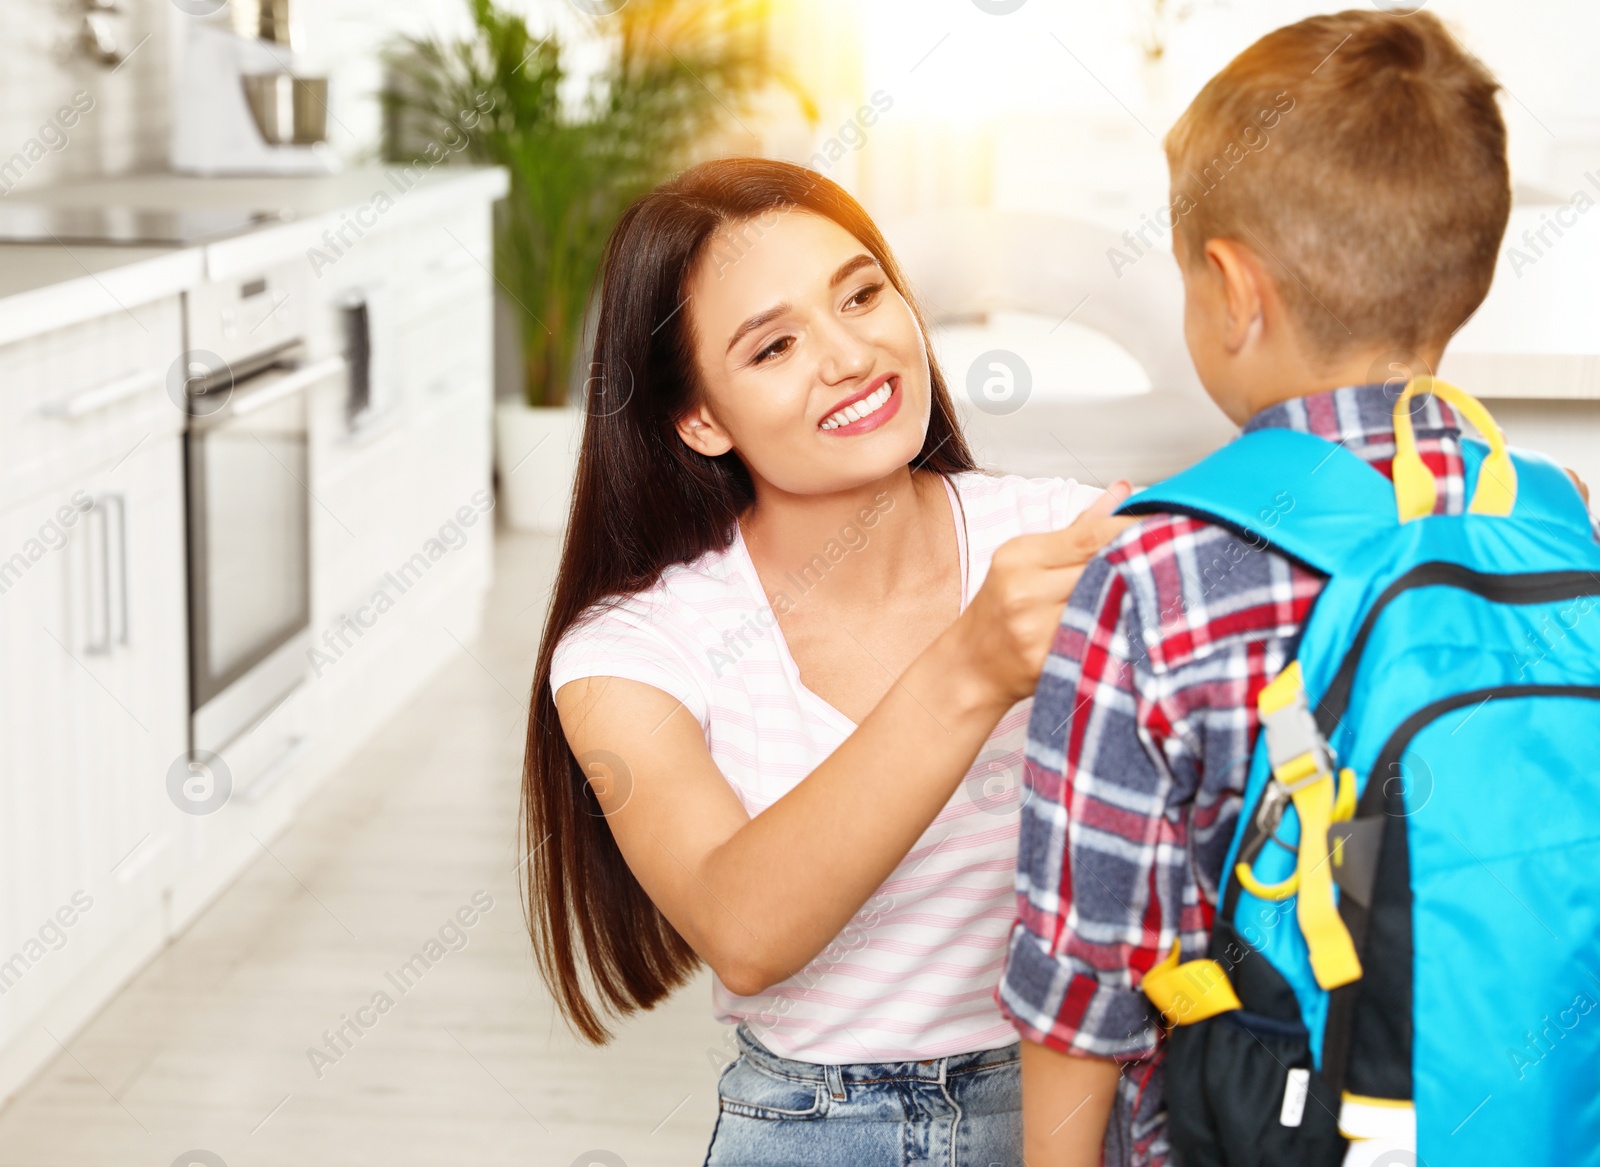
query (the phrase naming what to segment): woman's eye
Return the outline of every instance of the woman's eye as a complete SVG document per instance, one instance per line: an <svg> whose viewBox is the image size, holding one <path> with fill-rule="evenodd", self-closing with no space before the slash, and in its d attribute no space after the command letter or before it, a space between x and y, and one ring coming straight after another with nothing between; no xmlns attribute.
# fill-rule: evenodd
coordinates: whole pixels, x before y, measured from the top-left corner
<svg viewBox="0 0 1600 1167"><path fill-rule="evenodd" d="M786 350L793 342L793 337L781 337L760 351L755 357L752 363L757 364L761 363L773 356L779 355Z"/></svg>
<svg viewBox="0 0 1600 1167"><path fill-rule="evenodd" d="M883 285L880 283L867 286L858 291L846 302L846 306L863 306L873 301L882 290Z"/></svg>

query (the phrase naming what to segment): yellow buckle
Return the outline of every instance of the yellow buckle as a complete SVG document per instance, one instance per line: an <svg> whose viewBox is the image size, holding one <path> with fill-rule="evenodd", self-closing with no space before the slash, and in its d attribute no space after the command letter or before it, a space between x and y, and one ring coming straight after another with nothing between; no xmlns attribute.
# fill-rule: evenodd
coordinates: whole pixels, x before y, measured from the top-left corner
<svg viewBox="0 0 1600 1167"><path fill-rule="evenodd" d="M1180 942L1175 939L1169 956L1146 973L1139 986L1159 1011L1166 1027L1192 1024L1216 1015L1241 1008L1241 1004L1221 965L1210 959L1201 959L1180 963Z"/></svg>

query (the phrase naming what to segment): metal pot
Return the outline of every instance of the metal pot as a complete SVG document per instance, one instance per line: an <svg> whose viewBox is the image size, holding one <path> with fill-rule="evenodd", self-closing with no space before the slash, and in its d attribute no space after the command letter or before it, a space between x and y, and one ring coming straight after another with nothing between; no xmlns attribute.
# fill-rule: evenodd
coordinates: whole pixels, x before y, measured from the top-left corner
<svg viewBox="0 0 1600 1167"><path fill-rule="evenodd" d="M326 141L328 81L326 77L301 77L281 72L245 74L240 78L254 119L264 140L270 145L306 145Z"/></svg>
<svg viewBox="0 0 1600 1167"><path fill-rule="evenodd" d="M300 49L300 5L289 0L232 0L230 10L233 26L237 34L248 39L261 39L295 50Z"/></svg>

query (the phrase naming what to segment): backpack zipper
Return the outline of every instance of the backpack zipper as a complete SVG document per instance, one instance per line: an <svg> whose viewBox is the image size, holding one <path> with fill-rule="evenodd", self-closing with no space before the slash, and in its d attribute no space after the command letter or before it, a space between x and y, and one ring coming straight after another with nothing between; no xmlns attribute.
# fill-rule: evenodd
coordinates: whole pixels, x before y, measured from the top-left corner
<svg viewBox="0 0 1600 1167"><path fill-rule="evenodd" d="M1600 594L1600 576L1586 571L1561 571L1513 574L1484 573L1447 561L1432 561L1417 565L1390 584L1369 609L1315 712L1318 729L1329 738L1346 712L1363 652L1379 617L1388 604L1408 590L1430 586L1448 586L1473 593L1495 603L1521 605L1553 602Z"/></svg>
<svg viewBox="0 0 1600 1167"><path fill-rule="evenodd" d="M1470 705L1485 703L1492 698L1511 696L1523 697L1532 696L1573 697L1600 700L1600 686L1590 685L1499 685L1463 692L1441 699L1419 709L1404 720L1391 734L1377 756L1371 775L1391 773L1413 738L1425 727L1452 710ZM1358 807L1358 816L1375 814L1380 810L1371 794L1374 789L1381 791L1385 783L1374 782L1369 779Z"/></svg>

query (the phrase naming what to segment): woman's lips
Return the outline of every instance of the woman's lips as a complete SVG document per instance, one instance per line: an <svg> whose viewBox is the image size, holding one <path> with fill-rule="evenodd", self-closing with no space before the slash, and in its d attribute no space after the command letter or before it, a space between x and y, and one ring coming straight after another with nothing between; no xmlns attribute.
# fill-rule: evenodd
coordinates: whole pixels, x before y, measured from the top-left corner
<svg viewBox="0 0 1600 1167"><path fill-rule="evenodd" d="M837 427L820 431L829 436L852 436L868 432L885 424L898 412L903 398L901 379L897 376L890 376L886 382L891 391L887 400L870 414Z"/></svg>

